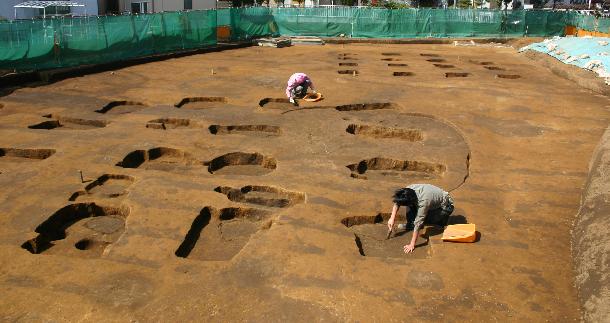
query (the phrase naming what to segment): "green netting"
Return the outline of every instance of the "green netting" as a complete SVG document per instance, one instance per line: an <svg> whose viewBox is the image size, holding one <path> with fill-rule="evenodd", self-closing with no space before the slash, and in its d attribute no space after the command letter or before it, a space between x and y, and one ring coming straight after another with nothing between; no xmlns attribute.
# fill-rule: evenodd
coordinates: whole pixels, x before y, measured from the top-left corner
<svg viewBox="0 0 610 323"><path fill-rule="evenodd" d="M590 31L596 31L597 27L597 19L593 16L578 15L574 16L572 24L580 29L582 29Z"/></svg>
<svg viewBox="0 0 610 323"><path fill-rule="evenodd" d="M573 20L572 18L571 24L579 28L584 30L597 32L610 33L610 19L606 18L596 18L595 16L587 15L573 15Z"/></svg>
<svg viewBox="0 0 610 323"><path fill-rule="evenodd" d="M233 41L250 39L256 37L274 35L278 35L277 27L274 21L274 17L270 8L258 7L253 7L251 8L233 8L229 9L231 20L231 38Z"/></svg>
<svg viewBox="0 0 610 323"><path fill-rule="evenodd" d="M320 36L324 37L344 35L351 35L353 26L354 10L348 7L336 7L334 8L278 8L273 10L273 15L280 34L290 36Z"/></svg>
<svg viewBox="0 0 610 323"><path fill-rule="evenodd" d="M216 26L229 26L231 30L231 40L235 41L270 35L375 38L469 37L510 37L563 35L566 25L574 25L587 30L610 32L610 20L584 16L564 11L559 12L531 10L508 11L457 9L393 9L338 7L316 8L236 8L202 11L172 12L144 15L0 22L0 69L33 70L89 64L96 64L161 53L205 47L216 43Z"/></svg>
<svg viewBox="0 0 610 323"><path fill-rule="evenodd" d="M567 12L538 11L534 10L505 11L489 10L453 9L448 10L427 8L417 9L397 9L393 10L385 9L340 7L338 8L281 8L273 9L273 15L280 34L285 35L337 36L342 35L352 37L391 38L429 37L502 37L547 36L562 35L568 19Z"/></svg>
<svg viewBox="0 0 610 323"><path fill-rule="evenodd" d="M200 48L216 44L216 10L209 11L171 12L145 15L36 20L4 22L0 23L0 69L35 70L91 64L96 64L180 50Z"/></svg>
<svg viewBox="0 0 610 323"><path fill-rule="evenodd" d="M217 25L220 26L230 26L231 24L231 10L234 10L230 8L223 9L225 8L222 9L218 9L217 12Z"/></svg>
<svg viewBox="0 0 610 323"><path fill-rule="evenodd" d="M597 31L605 33L610 33L610 19L604 18L598 20L598 29Z"/></svg>

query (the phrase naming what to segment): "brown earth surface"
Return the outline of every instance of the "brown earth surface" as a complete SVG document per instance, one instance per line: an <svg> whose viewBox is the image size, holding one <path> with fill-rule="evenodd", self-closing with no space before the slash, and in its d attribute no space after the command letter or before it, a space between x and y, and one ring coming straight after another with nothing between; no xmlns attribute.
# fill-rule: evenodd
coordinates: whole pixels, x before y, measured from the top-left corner
<svg viewBox="0 0 610 323"><path fill-rule="evenodd" d="M576 86L510 48L456 47L449 45L377 45L353 44L282 48L250 48L178 58L60 81L51 85L18 90L0 100L0 319L8 321L401 321L577 321L580 316L570 250L570 231L587 175L589 160L610 118L607 97ZM439 232L428 227L413 255L399 253L411 233L400 232L386 242L383 228L394 189L416 182L430 182L451 191L457 206L451 221L476 223L481 239L473 244L442 243ZM296 71L308 73L326 99L293 107L285 102L284 89L287 78Z"/></svg>
<svg viewBox="0 0 610 323"><path fill-rule="evenodd" d="M583 311L583 318L585 322L604 322L610 319L610 219L609 215L610 185L610 131L606 130L594 154L590 164L590 173L584 189L581 205L572 233L573 240L572 244L576 275L576 282Z"/></svg>

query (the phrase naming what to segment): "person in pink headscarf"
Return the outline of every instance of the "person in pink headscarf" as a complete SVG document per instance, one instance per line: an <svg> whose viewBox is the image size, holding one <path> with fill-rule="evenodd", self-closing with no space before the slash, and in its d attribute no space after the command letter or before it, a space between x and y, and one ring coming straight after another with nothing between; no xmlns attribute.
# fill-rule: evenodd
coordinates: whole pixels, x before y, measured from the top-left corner
<svg viewBox="0 0 610 323"><path fill-rule="evenodd" d="M304 73L294 73L289 79L287 83L286 94L290 101L293 105L297 105L295 99L301 99L307 94L308 88L311 88L314 94L317 93L309 76Z"/></svg>

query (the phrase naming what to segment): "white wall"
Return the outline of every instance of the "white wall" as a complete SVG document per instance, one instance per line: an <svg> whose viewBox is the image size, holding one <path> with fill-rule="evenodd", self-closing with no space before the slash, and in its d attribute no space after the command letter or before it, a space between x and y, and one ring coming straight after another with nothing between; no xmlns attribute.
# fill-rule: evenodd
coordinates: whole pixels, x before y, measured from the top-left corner
<svg viewBox="0 0 610 323"><path fill-rule="evenodd" d="M26 1L24 0L0 0L0 16L10 20L14 19L15 12L15 8L13 6ZM38 15L38 9L29 9L17 8L17 17L20 19L28 19Z"/></svg>
<svg viewBox="0 0 610 323"><path fill-rule="evenodd" d="M175 11L184 10L184 1L182 0L154 0L154 12L171 11Z"/></svg>
<svg viewBox="0 0 610 323"><path fill-rule="evenodd" d="M193 0L193 8L194 10L209 9L214 9L216 6L216 1L214 0Z"/></svg>
<svg viewBox="0 0 610 323"><path fill-rule="evenodd" d="M84 15L85 13L88 15L98 15L98 5L97 0L76 0L77 3L86 5L84 6L86 7L73 7L70 11L75 14Z"/></svg>

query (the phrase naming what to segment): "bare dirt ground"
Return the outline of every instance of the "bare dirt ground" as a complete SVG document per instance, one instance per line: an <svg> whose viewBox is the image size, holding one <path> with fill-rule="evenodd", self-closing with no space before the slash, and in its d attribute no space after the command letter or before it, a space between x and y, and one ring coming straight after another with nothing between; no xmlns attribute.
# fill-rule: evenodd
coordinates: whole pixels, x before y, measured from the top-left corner
<svg viewBox="0 0 610 323"><path fill-rule="evenodd" d="M20 89L0 99L0 319L10 321L237 321L576 321L580 318L570 251L570 228L578 209L589 160L610 118L607 99L559 77L510 48L456 47L445 45L375 45L355 44L275 49L258 47L185 57L65 80L48 86ZM411 233L401 233L385 242L384 220L391 209L392 190L416 182L430 182L452 191L457 208L451 221L476 223L481 239L473 244L442 243L439 233L429 229L412 255L399 253ZM296 71L308 73L327 99L295 108L284 101L285 80Z"/></svg>
<svg viewBox="0 0 610 323"><path fill-rule="evenodd" d="M588 322L604 322L610 318L610 265L610 221L608 205L610 194L610 157L610 131L606 130L591 160L589 177L586 183L580 209L572 232L573 240L572 246L576 275L576 282L583 311L583 321Z"/></svg>

